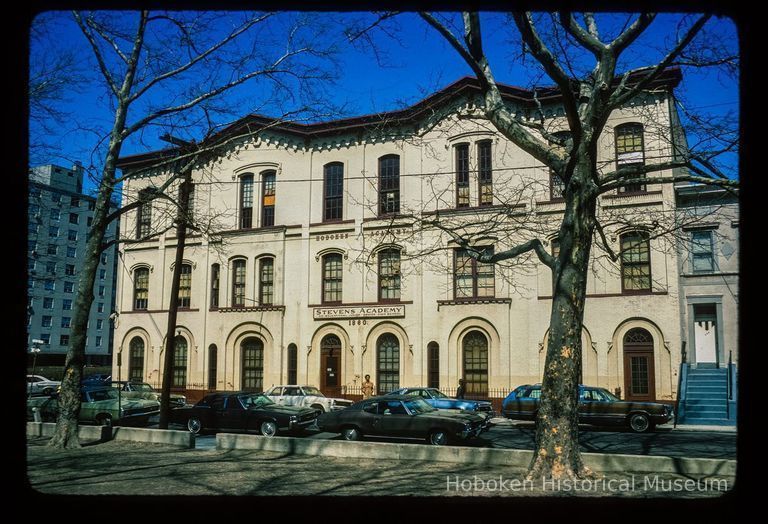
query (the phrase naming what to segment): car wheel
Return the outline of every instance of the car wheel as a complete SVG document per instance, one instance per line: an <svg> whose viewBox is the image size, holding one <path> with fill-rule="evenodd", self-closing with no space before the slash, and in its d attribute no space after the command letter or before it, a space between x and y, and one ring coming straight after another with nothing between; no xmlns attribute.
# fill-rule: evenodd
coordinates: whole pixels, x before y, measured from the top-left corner
<svg viewBox="0 0 768 524"><path fill-rule="evenodd" d="M192 433L196 435L200 433L202 429L202 423L200 419L196 417L190 417L187 422L187 427L190 433Z"/></svg>
<svg viewBox="0 0 768 524"><path fill-rule="evenodd" d="M360 440L362 436L358 428L354 427L347 427L342 430L342 436L344 440L351 441L356 441Z"/></svg>
<svg viewBox="0 0 768 524"><path fill-rule="evenodd" d="M440 446L448 444L448 434L443 430L439 429L430 431L428 438L428 443L436 446Z"/></svg>
<svg viewBox="0 0 768 524"><path fill-rule="evenodd" d="M108 414L104 415L101 415L96 418L96 422L98 425L110 427L113 425L112 416Z"/></svg>
<svg viewBox="0 0 768 524"><path fill-rule="evenodd" d="M322 405L316 404L314 405L312 405L311 408L316 410L320 411L321 415L323 413L325 413L325 409Z"/></svg>
<svg viewBox="0 0 768 524"><path fill-rule="evenodd" d="M260 426L260 432L262 436L269 437L274 437L277 432L277 426L275 422L271 421L263 421Z"/></svg>
<svg viewBox="0 0 768 524"><path fill-rule="evenodd" d="M638 413L630 416L629 423L630 427L634 432L641 433L646 432L650 429L651 425L649 419L647 415Z"/></svg>

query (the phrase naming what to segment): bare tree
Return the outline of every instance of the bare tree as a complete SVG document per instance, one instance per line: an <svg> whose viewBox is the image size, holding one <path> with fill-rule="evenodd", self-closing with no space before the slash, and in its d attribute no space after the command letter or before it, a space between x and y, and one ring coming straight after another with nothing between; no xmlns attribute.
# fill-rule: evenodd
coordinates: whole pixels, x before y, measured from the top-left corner
<svg viewBox="0 0 768 524"><path fill-rule="evenodd" d="M540 409L538 413L535 454L529 469L529 477L577 478L592 475L581 459L578 445L577 392L582 355L581 338L588 271L594 244L604 249L614 264L618 258L606 240L605 229L619 221L646 222L660 233L675 227L646 217L613 216L600 213L599 197L605 193L637 184L667 184L686 181L735 188L738 182L725 176L714 160L717 154L736 150L736 140L722 139L719 150L700 155L677 138L673 156L659 161L624 165L609 171L598 160L598 138L605 132L611 113L650 93L672 66L687 65L732 67L737 60L719 47L702 42L704 29L711 15L681 18L677 36L653 64L628 67L626 57L632 56L634 44L657 16L651 13L626 18L623 27L601 33L600 17L586 12L579 20L570 12L535 16L530 13L513 13L508 17L519 33L524 56L532 56L540 69L555 85L564 114L566 135L555 135L540 119L519 119L504 99L483 46L480 16L477 12L464 12L458 25L449 16L421 13L421 17L447 41L472 70L481 87L483 102L480 113L497 131L549 169L562 181L565 206L560 222L551 229L560 247L556 256L546 248L548 228L505 211L496 219L454 220L436 215L422 219L422 226L437 228L479 262L497 264L534 254L552 272L553 294ZM518 242L491 253L474 247L474 239L485 237L492 232ZM654 176L662 171L672 172L672 176ZM435 193L432 197L438 202L442 195Z"/></svg>
<svg viewBox="0 0 768 524"><path fill-rule="evenodd" d="M319 88L329 77L327 70L333 47L319 36L320 29L310 27L307 17L286 17L269 13L239 13L225 18L219 13L141 13L93 12L73 12L72 16L86 41L112 111L113 118L107 139L101 143L100 175L97 180L97 198L74 306L74 315L59 403L60 412L50 446L64 448L79 447L77 422L80 406L79 390L84 359L87 322L93 298L93 287L100 254L109 243L104 237L108 223L138 206L141 201L110 214L109 203L118 185L131 177L146 176L147 170L135 170L118 177L116 165L126 140L139 138L150 129L157 128L173 133L213 130L212 115L226 114L233 100L223 101L223 95L235 92L239 86L260 84L272 91L259 100L287 113L288 106L299 112L325 107L316 96ZM158 158L153 170L166 176L163 188L144 200L155 199L187 172L196 159L173 152ZM250 107L256 105L246 98Z"/></svg>

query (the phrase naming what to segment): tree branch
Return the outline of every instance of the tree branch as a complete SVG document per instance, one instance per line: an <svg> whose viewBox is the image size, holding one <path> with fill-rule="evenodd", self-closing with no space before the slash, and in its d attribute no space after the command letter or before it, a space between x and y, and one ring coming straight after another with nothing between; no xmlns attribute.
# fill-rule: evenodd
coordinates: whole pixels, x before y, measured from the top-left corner
<svg viewBox="0 0 768 524"><path fill-rule="evenodd" d="M669 53L655 66L640 68L625 73L619 85L609 98L608 102L608 106L616 108L635 96L642 91L645 87L658 78L661 74L685 48L699 32L712 15L706 14L700 17L689 29L685 35ZM630 75L642 71L649 71L647 75L631 88L621 95L621 92L626 89L626 82Z"/></svg>
<svg viewBox="0 0 768 524"><path fill-rule="evenodd" d="M77 11L72 11L74 17L82 32L88 41L93 51L98 63L99 68L108 86L114 95L119 98L119 94L118 89L108 69L101 53L93 37L93 36L87 28L80 15Z"/></svg>
<svg viewBox="0 0 768 524"><path fill-rule="evenodd" d="M656 14L654 13L642 13L631 25L607 46L609 50L613 52L616 58L630 45L640 36L655 18Z"/></svg>
<svg viewBox="0 0 768 524"><path fill-rule="evenodd" d="M474 72L479 81L483 84L487 84L484 71L480 67L473 57L469 52L453 33L429 13L420 11L419 15L428 23L439 32L460 55Z"/></svg>
<svg viewBox="0 0 768 524"><path fill-rule="evenodd" d="M120 49L115 40L110 37L104 30L102 26L96 23L96 21L89 17L86 22L88 25L90 27L98 33L106 42L110 44L118 56L122 59L124 63L128 64L128 59L125 55Z"/></svg>
<svg viewBox="0 0 768 524"><path fill-rule="evenodd" d="M513 13L512 15L524 41L528 46L532 54L542 65L547 73L556 83L560 89L569 126L576 141L580 140L581 132L581 122L579 118L577 104L571 85L571 80L541 39L535 29L530 13Z"/></svg>
<svg viewBox="0 0 768 524"><path fill-rule="evenodd" d="M536 254L541 262L552 269L554 269L557 261L544 247L542 243L539 239L532 239L522 244L505 251L499 252L492 255L482 255L477 259L482 262L492 263L513 258L533 250Z"/></svg>
<svg viewBox="0 0 768 524"><path fill-rule="evenodd" d="M571 13L567 12L560 12L560 23L565 30L572 36L586 49L592 52L599 59L606 47L596 36L586 31L580 26Z"/></svg>
<svg viewBox="0 0 768 524"><path fill-rule="evenodd" d="M607 240L603 227L598 220L593 221L595 225L595 229L598 233L602 246L608 254L612 261L615 262L619 259L618 255L610 246Z"/></svg>
<svg viewBox="0 0 768 524"><path fill-rule="evenodd" d="M268 13L260 17L253 19L234 31L202 53L199 54L191 60L179 67L153 78L131 96L129 101L133 101L137 99L153 86L166 79L179 74L189 69L193 66L245 32L256 24L262 22L274 14ZM157 19L160 17L154 17L151 19Z"/></svg>

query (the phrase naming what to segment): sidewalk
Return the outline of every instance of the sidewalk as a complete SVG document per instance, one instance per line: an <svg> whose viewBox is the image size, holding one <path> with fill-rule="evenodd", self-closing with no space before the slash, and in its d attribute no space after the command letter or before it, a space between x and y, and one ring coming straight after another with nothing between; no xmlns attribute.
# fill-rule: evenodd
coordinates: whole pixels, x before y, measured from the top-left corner
<svg viewBox="0 0 768 524"><path fill-rule="evenodd" d="M648 475L625 471L574 484L557 483L543 478L524 484L525 469L507 466L367 458L350 458L289 454L271 451L181 449L164 445L117 441L89 445L78 450L55 450L47 447L45 437L27 440L28 477L31 488L41 493L68 495L230 495L375 496L548 496L718 498L734 486L734 476L705 477L665 473Z"/></svg>
<svg viewBox="0 0 768 524"><path fill-rule="evenodd" d="M675 427L672 422L655 427L657 431L704 431L727 432L737 433L737 426L707 425L699 425L679 424ZM499 426L518 426L526 428L533 428L534 422L514 420L501 417L496 417L492 419L492 424ZM583 427L587 427L585 424Z"/></svg>

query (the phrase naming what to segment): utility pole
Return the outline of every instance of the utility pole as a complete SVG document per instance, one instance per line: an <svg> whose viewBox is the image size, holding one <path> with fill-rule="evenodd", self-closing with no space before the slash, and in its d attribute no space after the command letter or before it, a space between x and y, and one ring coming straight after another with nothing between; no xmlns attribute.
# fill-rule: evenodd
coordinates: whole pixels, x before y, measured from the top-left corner
<svg viewBox="0 0 768 524"><path fill-rule="evenodd" d="M187 223L189 216L189 196L192 184L190 167L183 175L179 195L179 203L176 216L177 234L177 242L172 280L166 335L161 396L160 415L158 428L163 429L168 429L170 414L170 391L173 380L173 367L175 356L175 333L176 329L181 270L186 239ZM174 144L188 147L194 144L170 136L166 134L161 139Z"/></svg>

